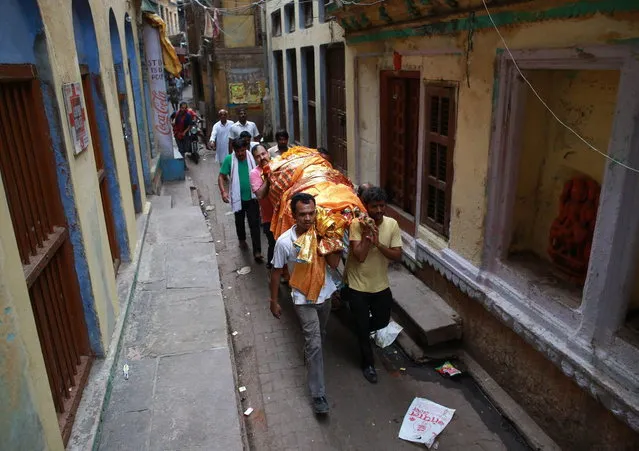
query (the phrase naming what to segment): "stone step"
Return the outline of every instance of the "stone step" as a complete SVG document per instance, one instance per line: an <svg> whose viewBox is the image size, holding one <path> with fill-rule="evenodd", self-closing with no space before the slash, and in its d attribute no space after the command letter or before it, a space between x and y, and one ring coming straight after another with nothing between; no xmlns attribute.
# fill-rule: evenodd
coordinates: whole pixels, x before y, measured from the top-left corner
<svg viewBox="0 0 639 451"><path fill-rule="evenodd" d="M462 322L460 316L438 295L401 265L391 265L389 272L390 284L395 302L395 309L401 324L417 343L425 347L430 347L461 339L462 333Z"/></svg>
<svg viewBox="0 0 639 451"><path fill-rule="evenodd" d="M192 206L194 205L191 192L190 183L183 181L165 181L162 187L162 196L171 196L173 200L172 207L185 206Z"/></svg>

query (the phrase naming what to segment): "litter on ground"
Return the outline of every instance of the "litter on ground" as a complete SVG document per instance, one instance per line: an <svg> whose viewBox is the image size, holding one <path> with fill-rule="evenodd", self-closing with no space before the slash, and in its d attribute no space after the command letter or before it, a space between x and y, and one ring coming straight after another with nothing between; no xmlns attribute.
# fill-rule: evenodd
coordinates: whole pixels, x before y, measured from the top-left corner
<svg viewBox="0 0 639 451"><path fill-rule="evenodd" d="M440 366L435 368L436 371L445 376L450 376L450 377L461 374L463 373L455 367L448 361L446 362Z"/></svg>
<svg viewBox="0 0 639 451"><path fill-rule="evenodd" d="M244 266L236 271L238 275L245 275L250 273L251 271L251 270L250 266Z"/></svg>
<svg viewBox="0 0 639 451"><path fill-rule="evenodd" d="M249 407L244 413L245 416L249 416L253 411L254 409Z"/></svg>
<svg viewBox="0 0 639 451"><path fill-rule="evenodd" d="M384 328L376 331L374 338L375 342L380 348L384 348L392 344L403 329L400 325L395 322L396 321L391 320L388 325Z"/></svg>
<svg viewBox="0 0 639 451"><path fill-rule="evenodd" d="M433 444L437 437L450 422L456 410L445 407L423 398L416 397L411 404L403 420L399 433L399 438L405 440L417 443L424 443L429 449Z"/></svg>
<svg viewBox="0 0 639 451"><path fill-rule="evenodd" d="M244 386L240 386L242 387L239 387L238 391L241 393L246 391L246 387Z"/></svg>

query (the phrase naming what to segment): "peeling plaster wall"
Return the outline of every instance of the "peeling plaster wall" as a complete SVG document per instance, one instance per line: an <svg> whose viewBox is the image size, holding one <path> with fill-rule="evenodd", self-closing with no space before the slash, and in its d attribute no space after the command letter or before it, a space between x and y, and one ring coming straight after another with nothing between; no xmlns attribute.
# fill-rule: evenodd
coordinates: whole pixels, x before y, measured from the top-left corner
<svg viewBox="0 0 639 451"><path fill-rule="evenodd" d="M65 110L62 95L62 83L81 81L77 58L70 2L60 0L22 1L3 2L3 25L0 29L3 45L0 51L0 63L26 63L37 64L45 105L45 112L49 123L58 179L50 189L60 189L74 247L76 266L92 349L99 354L107 348L119 313L119 305L96 171L92 145L77 157L73 156L71 138L64 118ZM18 252L4 188L0 182L0 400L0 435L7 449L62 450L63 446L30 301ZM90 0L99 50L103 78L105 107L108 114L118 184L122 187L122 243L136 243L136 224L117 99L109 39L108 7L112 6L118 18L122 43L124 38L125 1ZM140 181L142 179L139 149L137 145L137 128L133 126L133 139ZM43 27L28 16L38 5L45 33L36 34ZM133 112L133 96L127 76L128 105Z"/></svg>
<svg viewBox="0 0 639 451"><path fill-rule="evenodd" d="M63 450L62 443L34 319L14 236L6 198L0 177L0 400L0 436L6 449L17 450L21 449L36 450Z"/></svg>
<svg viewBox="0 0 639 451"><path fill-rule="evenodd" d="M70 170L70 179L73 184L73 196L83 243L101 335L101 350L105 350L108 346L119 311L115 276L111 259L92 146L75 158L72 153L71 138L66 124L62 123L62 142L67 151L66 159ZM113 8L117 20L121 43L125 41L124 31L125 1L113 3L105 0L90 1L99 52L99 56L104 88L104 98L108 115L116 169L120 186L122 204L128 237L127 243L136 242L135 216L129 171L119 110L109 35L109 7ZM61 89L62 83L81 81L76 52L69 49L75 49L72 13L66 2L59 0L41 0L39 6L47 35L49 56L55 93L53 105L59 112L65 112ZM144 180L140 155L139 142L134 121L132 121L132 139L137 166L138 180ZM128 67L124 69L130 111L135 111ZM144 188L140 187L143 204L145 199ZM126 59L126 46L121 49ZM136 15L129 11L130 16Z"/></svg>
<svg viewBox="0 0 639 451"><path fill-rule="evenodd" d="M580 354L556 350L578 348L577 339L557 341L554 335L545 336L543 331L554 329L531 315L527 316L496 288L482 271L482 254L486 232L484 226L487 213L487 182L492 130L497 101L496 58L503 53L503 45L483 15L477 18L469 60L464 54L468 40L467 18L421 29L430 36L399 37L397 30L363 33L347 39L347 106L356 110L357 121L349 127L349 159L356 160L359 173L348 173L358 182L379 180L379 163L371 164L371 140L379 131L379 70L393 70L393 52L404 53L401 70L421 70L422 80L452 82L458 85L456 142L449 241L437 239L425 228L419 228L416 243L418 267L405 247L406 261L414 271L452 305L464 319L464 339L471 352L504 388L566 449L634 449L636 442L636 416L634 409L619 407L617 396L624 399L624 391L612 390L613 395L599 388L609 381L602 373L615 370L614 364L624 362L622 354L614 354L593 376L584 369L594 362L566 359ZM600 15L533 22L544 15L533 12L506 13L497 18L501 32L512 49L536 49L578 47L639 41L639 4L623 1L613 2L635 12L616 13L615 17ZM569 112L573 105L602 104L595 116L586 115L584 134L605 151L610 128L601 118L610 115L615 82L605 77L600 80L575 80L578 84L591 84L595 89L594 97L578 98L584 94L569 93L569 105L555 104L559 113ZM568 147L580 155L573 166L590 174L602 174L603 158L571 141L543 116L532 125L540 149L551 143ZM590 5L602 6L605 2L577 2L576 14L591 14ZM538 180L553 180L527 172L531 191L536 195ZM564 93L575 81L555 80L546 83L558 83L554 90ZM524 296L520 302L533 304L531 309L544 309ZM378 156L381 144L377 138L372 150ZM545 155L535 155L541 165ZM546 139L538 132L546 129ZM559 17L556 10L549 18ZM512 298L522 295L516 290ZM422 119L419 132L424 132ZM527 23L516 24L521 18ZM555 6L546 1L545 7Z"/></svg>
<svg viewBox="0 0 639 451"><path fill-rule="evenodd" d="M493 29L474 31L473 46L468 68L469 88L466 77L467 67L464 52L468 33L392 39L382 43L374 42L347 46L347 108L358 108L357 132L353 126L348 129L348 158L358 162L361 173L348 172L358 182L379 179L379 162L373 167L369 154L380 152L379 131L379 70L392 70L392 52L422 52L423 56L403 56L401 70L421 70L423 81L445 81L458 83L457 124L449 247L476 266L481 264L483 240L483 226L486 209L486 186L493 105L495 98L495 57L503 46ZM612 43L639 36L639 14L628 13L616 18L600 15L586 18L505 26L500 30L512 49L569 47ZM427 54L458 51L460 55L427 55ZM352 68L349 75L349 67L354 68L356 63L359 68L357 75ZM376 57L366 56L377 52L383 55ZM359 133L358 141L353 139Z"/></svg>
<svg viewBox="0 0 639 451"><path fill-rule="evenodd" d="M575 176L586 175L594 179L601 185L606 162L600 155L586 148L580 140L555 121L539 101L527 90L527 96L523 129L522 150L517 197L514 214L517 219L514 228L514 235L511 250L531 250L539 257L547 260L548 233L552 222L557 216L559 208L559 198L565 182ZM616 105L619 77L619 71L555 71L538 70L528 71L527 76L556 113L572 127L579 131L586 139L603 152L607 152Z"/></svg>

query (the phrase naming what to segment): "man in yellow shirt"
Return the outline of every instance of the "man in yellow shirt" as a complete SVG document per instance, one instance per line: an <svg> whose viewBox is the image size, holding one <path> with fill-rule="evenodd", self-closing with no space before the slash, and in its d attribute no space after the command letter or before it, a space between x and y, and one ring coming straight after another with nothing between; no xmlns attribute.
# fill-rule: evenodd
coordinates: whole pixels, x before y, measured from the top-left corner
<svg viewBox="0 0 639 451"><path fill-rule="evenodd" d="M345 275L348 286L347 295L355 321L362 361L363 376L371 383L377 383L377 374L375 370L373 352L370 341L370 332L384 328L389 324L393 297L389 287L388 266L391 261L400 261L402 256L402 244L400 228L396 220L384 215L387 202L386 192L378 187L369 187L363 194L363 202L369 215L375 222L376 230L355 219L350 228L350 251L346 265Z"/></svg>

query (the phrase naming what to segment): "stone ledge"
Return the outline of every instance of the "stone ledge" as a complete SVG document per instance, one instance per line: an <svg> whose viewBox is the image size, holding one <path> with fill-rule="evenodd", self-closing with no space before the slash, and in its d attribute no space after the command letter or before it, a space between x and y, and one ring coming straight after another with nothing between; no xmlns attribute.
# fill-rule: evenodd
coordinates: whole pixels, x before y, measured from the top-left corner
<svg viewBox="0 0 639 451"><path fill-rule="evenodd" d="M138 220L138 240L130 263L121 265L117 279L118 293L121 308L106 357L95 362L92 368L79 405L69 441L66 448L67 451L81 451L94 449L99 439L99 429L104 407L110 395L113 377L118 370L116 366L118 360L122 335L133 296L150 216L152 208L151 202L147 202L143 211Z"/></svg>
<svg viewBox="0 0 639 451"><path fill-rule="evenodd" d="M634 391L619 384L610 377L599 372L575 352L564 345L559 345L564 342L552 331L541 327L526 313L481 282L487 276L479 274L477 269L467 262L464 264L458 256L453 262L450 255L443 256L417 241L417 257L421 264L430 266L463 293L479 303L504 324L520 336L529 344L556 365L568 377L576 383L633 430L639 433L639 399ZM416 263L404 258L404 260L411 270L416 270Z"/></svg>
<svg viewBox="0 0 639 451"><path fill-rule="evenodd" d="M402 266L397 267L393 265L389 269L390 284L397 309L407 317L413 324L413 328L420 337L426 346L432 346L460 339L462 334L461 318L443 299Z"/></svg>

